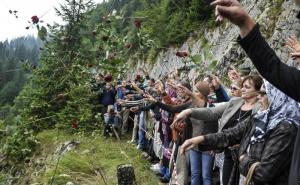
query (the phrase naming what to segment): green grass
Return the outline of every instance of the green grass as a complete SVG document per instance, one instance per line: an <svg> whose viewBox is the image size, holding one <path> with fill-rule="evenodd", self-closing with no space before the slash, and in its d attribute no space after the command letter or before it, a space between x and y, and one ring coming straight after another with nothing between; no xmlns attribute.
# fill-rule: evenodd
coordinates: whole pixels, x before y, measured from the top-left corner
<svg viewBox="0 0 300 185"><path fill-rule="evenodd" d="M95 185L100 185L105 184L99 172L101 172L106 180L108 185L112 185L117 184L117 179L116 174L118 165L126 163L131 163L134 167L136 179L139 185L158 185L158 180L150 169L150 163L141 157L141 152L136 149L134 145L128 144L126 143L127 139L126 138L119 142L114 138L105 139L100 136L93 136L71 135L52 130L50 131L45 131L39 134L38 138L41 143L41 149L38 155L34 156L37 158L48 155L45 161L46 165L46 169L45 172L37 176L32 183L46 184L50 184L57 161L57 159L53 159L53 154L58 146L62 143L72 140L80 141L80 144L75 149L68 152L61 157L53 183L53 185L64 185L68 182L73 182L74 184Z"/></svg>

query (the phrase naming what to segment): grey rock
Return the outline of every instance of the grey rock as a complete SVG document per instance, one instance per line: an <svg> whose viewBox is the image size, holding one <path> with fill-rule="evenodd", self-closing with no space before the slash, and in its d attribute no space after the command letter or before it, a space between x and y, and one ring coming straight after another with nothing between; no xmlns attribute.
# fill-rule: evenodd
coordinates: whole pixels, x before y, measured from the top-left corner
<svg viewBox="0 0 300 185"><path fill-rule="evenodd" d="M149 61L138 61L138 68L141 67L150 71L150 77L158 78L177 68L181 68L185 65L180 61L182 60L175 55L176 51L186 51L190 46L192 55L197 54L203 54L206 52L204 48L203 38L205 38L208 42L210 52L212 53L213 59L218 61L217 70L216 70L218 74L226 74L226 68L231 64L236 64L253 68L252 63L241 48L236 42L239 32L238 28L230 23L227 22L211 31L207 29L204 31L202 39L196 40L191 43L191 39L189 39L178 48L169 48L164 52L159 53L154 65L148 65ZM289 61L289 54L284 45L285 39L293 35L297 36L300 29L299 21L295 18L298 10L293 0L286 1L282 1L282 7L278 10L274 11L275 5L275 1L269 0L241 0L241 2L252 17L260 24L263 35L266 35L265 30L269 30L267 41L277 54L280 59L284 62ZM197 73L195 69L189 70L189 78L192 79ZM274 19L271 19L273 12L278 12ZM210 61L206 61L206 64L209 65ZM169 61L166 63L162 62L165 60Z"/></svg>

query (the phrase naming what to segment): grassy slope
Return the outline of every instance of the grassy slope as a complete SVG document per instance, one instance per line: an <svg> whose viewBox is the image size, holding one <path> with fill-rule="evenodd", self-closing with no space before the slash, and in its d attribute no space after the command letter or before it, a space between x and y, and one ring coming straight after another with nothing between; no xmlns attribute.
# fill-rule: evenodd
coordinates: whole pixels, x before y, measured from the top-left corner
<svg viewBox="0 0 300 185"><path fill-rule="evenodd" d="M67 153L62 157L58 166L54 182L53 184L60 185L64 185L71 180L74 184L95 185L104 185L103 179L98 172L101 171L105 176L108 185L117 184L116 171L118 164L132 163L134 167L136 178L139 185L158 185L158 180L153 173L149 169L150 163L141 157L141 152L135 149L135 145L127 144L125 138L120 142L114 139L105 139L99 136L88 136L73 135L62 133L63 132L58 133L54 130L41 132L38 136L39 141L41 141L42 148L41 153L34 158L39 158L42 156L48 155L44 161L46 165L46 169L45 172L38 175L32 183L41 184L50 184L50 180L54 172L55 166L57 162L57 159L53 159L53 154L58 146L60 144L74 139L80 141L80 144L73 150Z"/></svg>

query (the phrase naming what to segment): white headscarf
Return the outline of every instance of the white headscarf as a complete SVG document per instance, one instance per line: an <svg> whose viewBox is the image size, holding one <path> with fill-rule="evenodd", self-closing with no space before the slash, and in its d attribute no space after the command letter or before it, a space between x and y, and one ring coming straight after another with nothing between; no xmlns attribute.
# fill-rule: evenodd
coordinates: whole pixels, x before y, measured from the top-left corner
<svg viewBox="0 0 300 185"><path fill-rule="evenodd" d="M259 112L255 115L254 120L256 125L256 129L254 134L251 138L250 142L252 144L263 141L266 134L270 131L274 129L280 122L285 121L295 125L299 126L300 120L300 104L285 94L275 87L270 83L264 79L264 83L266 88L266 93L268 97L269 103L269 107L267 110Z"/></svg>

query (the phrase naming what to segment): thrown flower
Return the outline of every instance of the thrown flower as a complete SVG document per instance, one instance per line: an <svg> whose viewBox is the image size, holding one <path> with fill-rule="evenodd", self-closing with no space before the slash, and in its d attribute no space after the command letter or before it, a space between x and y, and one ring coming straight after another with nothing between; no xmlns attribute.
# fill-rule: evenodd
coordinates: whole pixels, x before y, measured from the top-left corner
<svg viewBox="0 0 300 185"><path fill-rule="evenodd" d="M77 127L78 129L78 123L76 119L75 118L72 122L72 128L76 129Z"/></svg>
<svg viewBox="0 0 300 185"><path fill-rule="evenodd" d="M187 57L189 55L186 51L180 52L182 51L177 51L175 54L176 56L182 58L183 57Z"/></svg>
<svg viewBox="0 0 300 185"><path fill-rule="evenodd" d="M184 51L183 53L182 51L183 56L186 57L188 56L188 53Z"/></svg>
<svg viewBox="0 0 300 185"><path fill-rule="evenodd" d="M141 75L137 74L135 79L136 81L140 81L142 79Z"/></svg>
<svg viewBox="0 0 300 185"><path fill-rule="evenodd" d="M112 80L112 76L110 75L108 75L104 77L104 81L107 82L111 82Z"/></svg>
<svg viewBox="0 0 300 185"><path fill-rule="evenodd" d="M141 29L141 20L139 19L135 19L134 22L135 27L139 29L140 27Z"/></svg>
<svg viewBox="0 0 300 185"><path fill-rule="evenodd" d="M38 16L34 15L36 16L32 16L31 19L33 24L37 24L39 21L39 20Z"/></svg>

